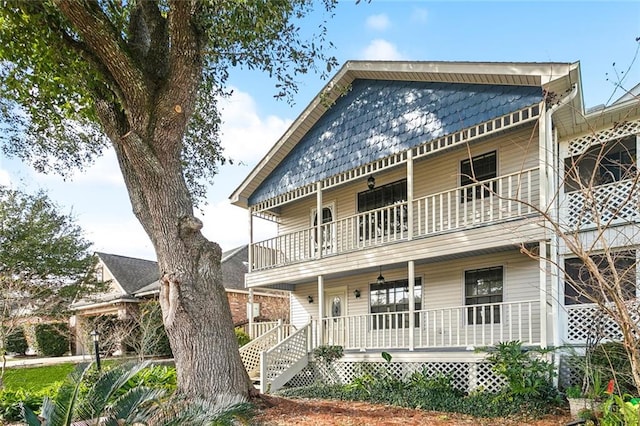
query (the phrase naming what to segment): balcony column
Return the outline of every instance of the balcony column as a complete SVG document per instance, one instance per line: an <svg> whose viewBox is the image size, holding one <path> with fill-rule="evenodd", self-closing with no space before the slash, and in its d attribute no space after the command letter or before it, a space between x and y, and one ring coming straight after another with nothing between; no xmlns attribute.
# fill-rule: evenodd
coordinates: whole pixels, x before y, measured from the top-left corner
<svg viewBox="0 0 640 426"><path fill-rule="evenodd" d="M253 332L253 319L254 303L254 299L253 288L251 288L247 291L249 291L248 296L248 310L247 314L248 318L249 336L252 340L256 337ZM246 288L246 284L245 282L245 286Z"/></svg>
<svg viewBox="0 0 640 426"><path fill-rule="evenodd" d="M249 216L249 234L248 257L248 273L252 273L253 261L253 212L251 207L250 206L248 210Z"/></svg>
<svg viewBox="0 0 640 426"><path fill-rule="evenodd" d="M415 262L412 260L408 262L408 287L409 309L409 351L414 351L414 342L415 320Z"/></svg>
<svg viewBox="0 0 640 426"><path fill-rule="evenodd" d="M324 327L324 319L325 315L324 310L324 278L321 274L317 278L317 289L318 295L317 300L318 306L317 310L318 314L317 341L317 346L323 345Z"/></svg>
<svg viewBox="0 0 640 426"><path fill-rule="evenodd" d="M540 344L541 348L547 348L547 273L548 269L547 250L547 245L545 241L541 241L539 244L539 269L540 273L539 277L540 307Z"/></svg>
<svg viewBox="0 0 640 426"><path fill-rule="evenodd" d="M413 197L414 176L413 159L413 149L409 149L407 152L407 213L408 233L407 237L409 241L413 239Z"/></svg>
<svg viewBox="0 0 640 426"><path fill-rule="evenodd" d="M322 233L323 211L322 187L321 182L317 182L316 187L316 200L317 204L316 209L316 226L315 230L316 236L316 258L320 259L322 256L323 238Z"/></svg>

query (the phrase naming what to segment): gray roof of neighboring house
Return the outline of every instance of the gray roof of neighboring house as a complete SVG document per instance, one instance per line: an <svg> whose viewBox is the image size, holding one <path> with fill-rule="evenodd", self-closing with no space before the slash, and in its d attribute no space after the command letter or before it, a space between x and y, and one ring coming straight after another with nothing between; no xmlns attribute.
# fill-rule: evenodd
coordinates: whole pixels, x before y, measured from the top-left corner
<svg viewBox="0 0 640 426"><path fill-rule="evenodd" d="M105 265L109 269L120 286L125 290L126 294L114 293L114 292L99 294L74 302L71 308L86 308L99 303L138 300L133 296L142 296L158 292L160 286L159 281L159 272L157 262L117 255L97 252L97 254ZM226 289L244 289L244 275L247 271L248 246L245 245L222 253L221 261L223 284Z"/></svg>
<svg viewBox="0 0 640 426"><path fill-rule="evenodd" d="M158 280L159 276L159 272L157 262L148 260L98 252L96 254L102 261L112 274L117 282L127 294L131 295L150 283Z"/></svg>
<svg viewBox="0 0 640 426"><path fill-rule="evenodd" d="M248 201L252 205L303 186L419 145L423 142L441 137L538 103L543 99L541 86L528 86L508 85L355 79L348 91L334 103L251 195Z"/></svg>

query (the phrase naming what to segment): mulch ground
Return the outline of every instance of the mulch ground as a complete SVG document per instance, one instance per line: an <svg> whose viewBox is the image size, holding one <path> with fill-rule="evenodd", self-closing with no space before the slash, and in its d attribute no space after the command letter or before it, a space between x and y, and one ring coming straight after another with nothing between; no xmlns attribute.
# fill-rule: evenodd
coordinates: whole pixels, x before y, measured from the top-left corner
<svg viewBox="0 0 640 426"><path fill-rule="evenodd" d="M548 426L565 425L571 421L571 417L566 413L534 420L525 418L481 419L464 415L426 411L360 402L329 400L303 399L294 399L263 395L263 403L258 415L254 419L257 424L268 426L306 426L329 425L354 426L431 425L439 426L470 425L519 425Z"/></svg>

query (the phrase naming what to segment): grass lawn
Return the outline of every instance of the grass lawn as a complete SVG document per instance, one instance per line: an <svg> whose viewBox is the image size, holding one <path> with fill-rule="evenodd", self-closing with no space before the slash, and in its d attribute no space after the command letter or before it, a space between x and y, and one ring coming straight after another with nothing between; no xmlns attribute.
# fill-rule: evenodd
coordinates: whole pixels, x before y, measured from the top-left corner
<svg viewBox="0 0 640 426"><path fill-rule="evenodd" d="M70 363L59 364L46 366L32 367L9 368L5 371L4 382L6 390L14 390L23 389L32 391L36 391L48 386L55 382L63 381L68 374L74 370L76 364Z"/></svg>

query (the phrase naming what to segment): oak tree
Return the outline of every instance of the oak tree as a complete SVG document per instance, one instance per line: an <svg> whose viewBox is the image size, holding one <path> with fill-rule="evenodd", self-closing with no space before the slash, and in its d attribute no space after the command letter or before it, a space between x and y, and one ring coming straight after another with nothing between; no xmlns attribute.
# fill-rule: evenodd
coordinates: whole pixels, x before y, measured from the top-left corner
<svg viewBox="0 0 640 426"><path fill-rule="evenodd" d="M219 117L215 100L224 93L229 73L239 67L264 71L274 78L277 96L287 97L296 91L296 76L312 71L328 73L337 61L325 53L331 43L326 40L326 21L333 12L335 0L190 0L2 0L0 10L0 111L5 122L2 142L6 152L27 160L39 171L61 171L84 166L109 145L115 150L133 210L154 245L160 267L162 317L176 361L179 394L209 399L228 394L245 396L253 388L240 360L220 268L221 248L201 235L202 222L194 216L194 204L224 158L218 138ZM322 16L314 30L298 25L321 5Z"/></svg>

